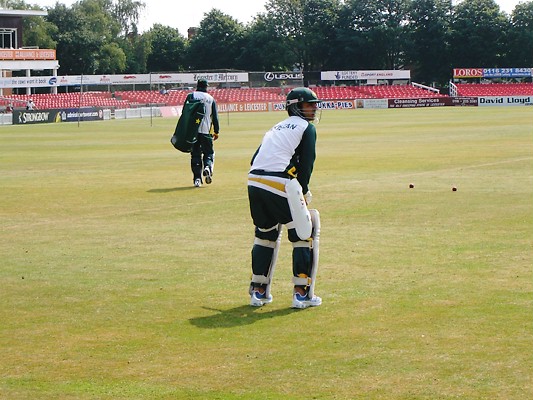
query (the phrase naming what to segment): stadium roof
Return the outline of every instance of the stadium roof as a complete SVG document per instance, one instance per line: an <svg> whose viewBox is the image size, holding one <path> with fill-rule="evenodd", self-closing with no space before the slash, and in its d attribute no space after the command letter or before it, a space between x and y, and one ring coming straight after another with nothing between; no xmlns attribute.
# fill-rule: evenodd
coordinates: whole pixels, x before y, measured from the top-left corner
<svg viewBox="0 0 533 400"><path fill-rule="evenodd" d="M16 10L0 9L0 18L1 16L12 17L16 17L37 16L47 16L48 12L45 10Z"/></svg>

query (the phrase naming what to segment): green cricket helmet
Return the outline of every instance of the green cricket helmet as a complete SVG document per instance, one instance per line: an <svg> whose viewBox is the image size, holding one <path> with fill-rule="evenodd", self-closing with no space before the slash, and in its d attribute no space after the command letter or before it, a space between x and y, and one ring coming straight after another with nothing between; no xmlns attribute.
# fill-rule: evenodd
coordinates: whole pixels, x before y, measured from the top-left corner
<svg viewBox="0 0 533 400"><path fill-rule="evenodd" d="M199 79L197 82L197 90L202 91L207 91L207 87L209 86L208 81L205 79Z"/></svg>
<svg viewBox="0 0 533 400"><path fill-rule="evenodd" d="M304 87L299 87L291 90L288 94L286 100L286 108L289 116L298 116L307 120L310 121L314 120L315 116L314 115L303 115L301 108L301 103L319 103L323 102L318 97L315 92L308 88Z"/></svg>

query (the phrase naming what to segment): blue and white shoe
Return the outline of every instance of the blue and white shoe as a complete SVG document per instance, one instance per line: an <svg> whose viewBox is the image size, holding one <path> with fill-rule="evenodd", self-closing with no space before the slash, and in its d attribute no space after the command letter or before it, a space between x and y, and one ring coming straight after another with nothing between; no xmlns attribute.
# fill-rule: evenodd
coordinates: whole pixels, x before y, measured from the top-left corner
<svg viewBox="0 0 533 400"><path fill-rule="evenodd" d="M320 306L322 303L322 299L314 294L312 298L309 298L308 294L302 295L297 292L293 294L292 308L301 309L312 307Z"/></svg>
<svg viewBox="0 0 533 400"><path fill-rule="evenodd" d="M273 299L272 295L266 296L266 293L261 293L257 290L253 290L251 294L251 296L250 305L254 307L260 307L264 305L265 304L271 303Z"/></svg>
<svg viewBox="0 0 533 400"><path fill-rule="evenodd" d="M203 171L203 176L205 177L205 181L207 184L211 184L212 182L212 173L213 175L212 169L210 166L206 166Z"/></svg>

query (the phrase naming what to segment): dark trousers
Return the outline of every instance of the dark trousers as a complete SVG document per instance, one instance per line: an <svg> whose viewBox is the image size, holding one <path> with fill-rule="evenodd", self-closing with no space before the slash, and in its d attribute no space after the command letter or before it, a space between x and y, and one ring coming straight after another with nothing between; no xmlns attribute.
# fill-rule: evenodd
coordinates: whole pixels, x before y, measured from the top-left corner
<svg viewBox="0 0 533 400"><path fill-rule="evenodd" d="M191 153L191 168L193 175L193 180L202 178L202 172L204 167L209 166L212 170L214 162L214 154L213 137L209 134L202 134L198 133L198 139L193 146Z"/></svg>
<svg viewBox="0 0 533 400"><path fill-rule="evenodd" d="M266 190L248 185L248 192L251 215L255 226L255 238L275 243L279 233L277 226L279 224L286 224L292 222L292 218L287 199ZM252 268L253 274L267 276L272 258L274 249L255 243L252 249ZM297 276L301 274L310 275L311 267L311 251L309 246L293 246L292 257L293 275ZM297 235L295 229L288 229L288 238L291 243L304 242Z"/></svg>

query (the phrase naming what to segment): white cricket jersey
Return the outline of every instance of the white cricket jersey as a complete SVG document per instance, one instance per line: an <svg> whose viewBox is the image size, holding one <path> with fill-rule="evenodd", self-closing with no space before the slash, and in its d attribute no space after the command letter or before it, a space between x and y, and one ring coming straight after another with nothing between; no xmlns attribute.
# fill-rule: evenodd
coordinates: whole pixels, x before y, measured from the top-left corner
<svg viewBox="0 0 533 400"><path fill-rule="evenodd" d="M199 91L195 91L191 94L193 94L193 99L201 101L205 106L205 114L202 120L198 129L198 132L204 134L209 134L211 125L212 118L211 113L212 115L212 107L214 99L211 95L205 92Z"/></svg>
<svg viewBox="0 0 533 400"><path fill-rule="evenodd" d="M251 170L261 170L275 172L284 172L290 163L296 149L300 144L303 135L309 124L307 121L299 117L291 116L271 128L265 135L263 139L259 150L251 166Z"/></svg>

